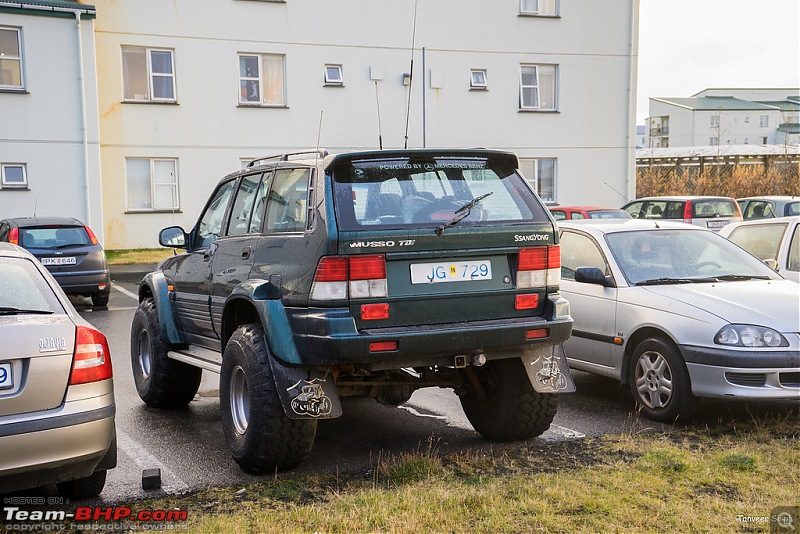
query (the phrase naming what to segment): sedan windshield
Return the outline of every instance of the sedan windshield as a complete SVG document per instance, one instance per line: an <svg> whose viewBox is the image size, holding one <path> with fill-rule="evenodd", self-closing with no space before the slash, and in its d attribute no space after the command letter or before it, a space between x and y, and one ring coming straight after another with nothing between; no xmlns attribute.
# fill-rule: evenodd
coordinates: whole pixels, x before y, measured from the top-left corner
<svg viewBox="0 0 800 534"><path fill-rule="evenodd" d="M778 275L763 263L713 232L671 229L653 229L649 230L606 234L606 239L613 255L630 285L651 285L732 281L756 279L781 279Z"/></svg>

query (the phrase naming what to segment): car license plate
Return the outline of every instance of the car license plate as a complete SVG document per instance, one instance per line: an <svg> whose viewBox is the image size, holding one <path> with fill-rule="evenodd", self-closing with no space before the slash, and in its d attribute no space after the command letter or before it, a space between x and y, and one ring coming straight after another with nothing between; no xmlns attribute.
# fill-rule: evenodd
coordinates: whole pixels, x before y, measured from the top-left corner
<svg viewBox="0 0 800 534"><path fill-rule="evenodd" d="M431 263L413 264L410 266L411 270L411 278L412 284L425 284L446 282L491 280L492 276L491 262L487 260L485 261L466 261Z"/></svg>
<svg viewBox="0 0 800 534"><path fill-rule="evenodd" d="M730 221L726 221L722 220L724 221L708 221L707 225L709 229L710 228L721 228L726 225Z"/></svg>
<svg viewBox="0 0 800 534"><path fill-rule="evenodd" d="M52 258L42 258L41 263L46 266L49 265L76 265L76 257L54 257Z"/></svg>
<svg viewBox="0 0 800 534"><path fill-rule="evenodd" d="M12 367L10 363L0 363L0 389L7 389L12 388L14 384L13 381Z"/></svg>

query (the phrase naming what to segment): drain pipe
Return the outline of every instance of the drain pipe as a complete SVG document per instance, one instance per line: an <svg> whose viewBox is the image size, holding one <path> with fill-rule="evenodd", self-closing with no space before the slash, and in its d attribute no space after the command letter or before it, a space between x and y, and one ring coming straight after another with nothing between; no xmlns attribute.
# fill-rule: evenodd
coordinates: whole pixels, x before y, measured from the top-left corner
<svg viewBox="0 0 800 534"><path fill-rule="evenodd" d="M78 47L79 69L80 98L81 102L80 110L81 118L83 161L83 167L86 210L86 224L95 227L94 221L92 221L91 212L91 199L88 158L88 139L86 109L85 77L84 72L83 46L82 39L80 18L81 14L81 10L72 10L76 20L77 39Z"/></svg>

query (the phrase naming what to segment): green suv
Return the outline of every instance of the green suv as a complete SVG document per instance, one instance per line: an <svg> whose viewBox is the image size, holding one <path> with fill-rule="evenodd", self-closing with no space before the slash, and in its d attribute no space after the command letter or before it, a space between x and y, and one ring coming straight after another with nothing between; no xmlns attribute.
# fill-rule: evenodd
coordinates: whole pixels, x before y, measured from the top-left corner
<svg viewBox="0 0 800 534"><path fill-rule="evenodd" d="M568 303L559 296L560 252L556 227L548 211L517 170L515 154L488 150L422 150L363 152L329 155L324 150L262 158L221 180L190 233L174 226L161 231L160 244L187 250L168 259L141 281L131 337L133 374L140 397L151 407L172 408L188 405L198 390L202 369L219 373L223 432L234 459L248 473L267 473L299 466L312 448L318 420L342 415L341 397L366 396L393 407L406 402L417 388L436 386L454 389L473 428L491 441L526 440L547 430L557 410L557 393L575 391L561 346L573 329Z"/></svg>

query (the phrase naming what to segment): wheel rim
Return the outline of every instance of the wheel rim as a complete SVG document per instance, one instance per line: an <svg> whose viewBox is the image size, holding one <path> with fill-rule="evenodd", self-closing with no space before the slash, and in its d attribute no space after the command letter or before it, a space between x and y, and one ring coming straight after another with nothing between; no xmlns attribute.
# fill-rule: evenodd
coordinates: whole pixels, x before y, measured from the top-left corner
<svg viewBox="0 0 800 534"><path fill-rule="evenodd" d="M237 366L232 372L230 380L230 408L232 421L235 429L238 434L244 434L247 430L249 422L250 398L246 377L244 371L241 366Z"/></svg>
<svg viewBox="0 0 800 534"><path fill-rule="evenodd" d="M148 378L151 372L151 354L149 338L148 332L144 329L140 331L138 342L138 358L139 370L144 378Z"/></svg>
<svg viewBox="0 0 800 534"><path fill-rule="evenodd" d="M663 409L669 403L673 396L673 379L671 369L667 361L662 354L654 351L647 351L641 355L637 363L635 380L639 398L644 405L651 409Z"/></svg>

